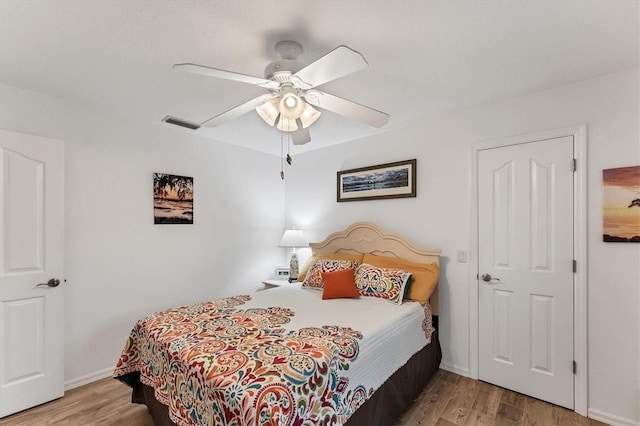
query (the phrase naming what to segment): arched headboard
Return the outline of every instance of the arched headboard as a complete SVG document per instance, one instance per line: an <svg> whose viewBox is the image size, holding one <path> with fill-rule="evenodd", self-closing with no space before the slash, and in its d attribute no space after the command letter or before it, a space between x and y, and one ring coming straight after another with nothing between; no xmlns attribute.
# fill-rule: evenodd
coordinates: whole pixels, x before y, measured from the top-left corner
<svg viewBox="0 0 640 426"><path fill-rule="evenodd" d="M343 231L332 233L320 243L309 243L313 254L344 253L359 254L370 253L382 256L396 257L419 263L439 263L440 249L422 249L417 247L401 235L386 232L376 225L369 222L356 222ZM439 310L438 297L438 291L436 286L436 291L431 295L430 302L433 314L437 314Z"/></svg>

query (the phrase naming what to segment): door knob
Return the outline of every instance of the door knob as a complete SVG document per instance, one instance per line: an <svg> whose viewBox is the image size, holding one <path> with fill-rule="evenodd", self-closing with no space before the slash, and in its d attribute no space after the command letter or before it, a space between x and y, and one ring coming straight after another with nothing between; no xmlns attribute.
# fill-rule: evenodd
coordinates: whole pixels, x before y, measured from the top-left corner
<svg viewBox="0 0 640 426"><path fill-rule="evenodd" d="M53 288L53 287L57 287L60 283L59 279L55 278L51 278L47 283L41 283L36 286L36 287L41 286L47 286Z"/></svg>
<svg viewBox="0 0 640 426"><path fill-rule="evenodd" d="M489 274L484 273L481 277L482 280L486 282L489 282L493 280L498 281L501 279L493 277Z"/></svg>

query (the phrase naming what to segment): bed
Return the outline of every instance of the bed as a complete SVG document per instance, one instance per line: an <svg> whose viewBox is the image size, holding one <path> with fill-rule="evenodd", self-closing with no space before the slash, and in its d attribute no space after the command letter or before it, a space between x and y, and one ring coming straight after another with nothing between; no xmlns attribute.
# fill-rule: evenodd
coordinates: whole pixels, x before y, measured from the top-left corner
<svg viewBox="0 0 640 426"><path fill-rule="evenodd" d="M146 404L157 425L287 425L302 424L391 425L412 403L439 367L441 354L437 331L437 292L433 292L438 276L439 250L420 249L401 236L386 232L372 223L358 222L318 243L311 243L312 257L299 275L302 282L254 293L165 310L140 319L134 326L114 371L114 377L132 387L132 402ZM425 292L425 277L431 287ZM353 294L352 281L358 293Z"/></svg>

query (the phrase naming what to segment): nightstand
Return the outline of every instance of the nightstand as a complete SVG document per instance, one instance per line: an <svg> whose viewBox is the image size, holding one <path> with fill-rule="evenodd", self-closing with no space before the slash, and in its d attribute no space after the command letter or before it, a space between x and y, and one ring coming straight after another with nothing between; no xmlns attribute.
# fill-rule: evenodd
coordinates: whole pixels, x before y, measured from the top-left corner
<svg viewBox="0 0 640 426"><path fill-rule="evenodd" d="M289 284L288 280L287 280L268 279L270 280L263 280L264 288L266 290L287 285Z"/></svg>

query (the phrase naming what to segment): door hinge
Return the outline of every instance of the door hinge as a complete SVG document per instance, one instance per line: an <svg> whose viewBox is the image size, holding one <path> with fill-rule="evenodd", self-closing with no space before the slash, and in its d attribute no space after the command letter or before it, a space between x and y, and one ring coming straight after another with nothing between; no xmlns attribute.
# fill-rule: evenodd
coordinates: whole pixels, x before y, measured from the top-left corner
<svg viewBox="0 0 640 426"><path fill-rule="evenodd" d="M573 160L573 172L576 172L577 170L577 160L575 157Z"/></svg>
<svg viewBox="0 0 640 426"><path fill-rule="evenodd" d="M574 260L572 262L573 273L576 273L577 271L577 262L578 261Z"/></svg>
<svg viewBox="0 0 640 426"><path fill-rule="evenodd" d="M574 375L577 374L577 364L575 360L573 362L573 373Z"/></svg>

